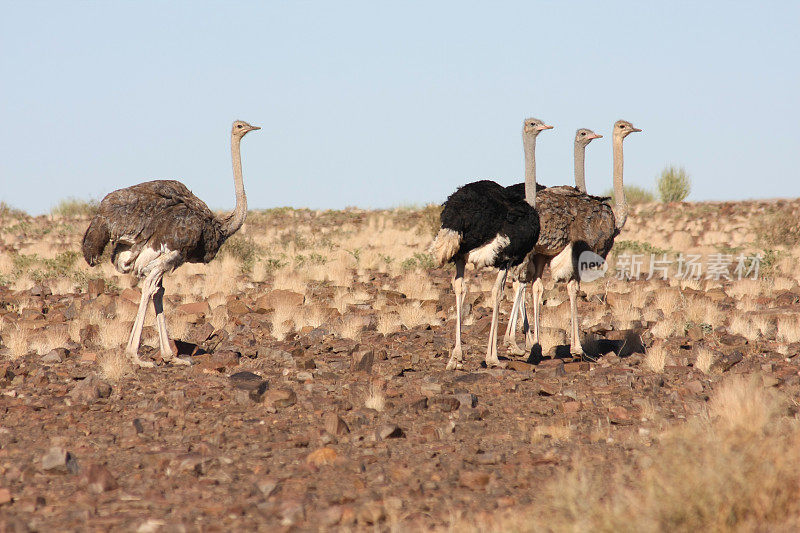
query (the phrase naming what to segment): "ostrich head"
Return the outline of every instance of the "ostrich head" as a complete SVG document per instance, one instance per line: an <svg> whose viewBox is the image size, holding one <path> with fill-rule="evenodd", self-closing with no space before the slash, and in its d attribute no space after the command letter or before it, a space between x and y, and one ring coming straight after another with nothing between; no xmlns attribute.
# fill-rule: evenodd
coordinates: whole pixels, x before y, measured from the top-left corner
<svg viewBox="0 0 800 533"><path fill-rule="evenodd" d="M616 137L625 138L629 134L633 132L641 132L642 130L634 127L630 122L623 120L619 120L615 122L613 129L613 135Z"/></svg>
<svg viewBox="0 0 800 533"><path fill-rule="evenodd" d="M552 129L553 126L545 124L544 122L538 119L534 118L526 118L523 123L523 135L531 136L535 137L542 131L548 129Z"/></svg>
<svg viewBox="0 0 800 533"><path fill-rule="evenodd" d="M595 139L602 138L603 136L595 133L591 130L586 128L581 128L576 131L575 142L584 145L588 145L591 141Z"/></svg>
<svg viewBox="0 0 800 533"><path fill-rule="evenodd" d="M262 128L250 125L246 122L237 120L233 122L232 129L232 135L240 138L250 131L258 130Z"/></svg>

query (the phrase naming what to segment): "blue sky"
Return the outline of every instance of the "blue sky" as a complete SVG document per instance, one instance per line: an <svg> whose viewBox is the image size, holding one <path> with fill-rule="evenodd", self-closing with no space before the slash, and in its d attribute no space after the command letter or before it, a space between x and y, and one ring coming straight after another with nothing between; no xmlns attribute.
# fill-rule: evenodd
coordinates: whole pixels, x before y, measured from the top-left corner
<svg viewBox="0 0 800 533"><path fill-rule="evenodd" d="M550 185L572 182L572 140L576 127L588 127L607 136L587 148L587 181L590 192L600 193L611 186L611 146L607 135L614 120L624 117L645 131L626 140L626 183L652 188L657 174L668 163L685 165L693 180L692 200L800 197L796 155L800 138L799 4L795 2L292 2L0 2L0 200L35 214L46 212L62 197L99 198L111 190L154 178L178 178L215 209L234 205L229 148L229 123L238 118L264 127L246 137L242 146L245 184L251 209L284 206L323 208L379 207L440 202L460 184L487 177L508 185L522 179L521 120L536 115L556 127L539 135L537 159L540 182Z"/></svg>

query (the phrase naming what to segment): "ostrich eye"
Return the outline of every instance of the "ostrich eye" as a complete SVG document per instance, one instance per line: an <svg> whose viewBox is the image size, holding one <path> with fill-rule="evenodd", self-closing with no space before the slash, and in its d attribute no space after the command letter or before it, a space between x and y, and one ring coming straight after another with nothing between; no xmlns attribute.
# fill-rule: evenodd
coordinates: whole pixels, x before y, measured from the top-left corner
<svg viewBox="0 0 800 533"><path fill-rule="evenodd" d="M236 126L238 127L236 128L242 128L242 125L240 124Z"/></svg>
<svg viewBox="0 0 800 533"><path fill-rule="evenodd" d="M584 132L582 132L581 135L584 136L587 134Z"/></svg>
<svg viewBox="0 0 800 533"><path fill-rule="evenodd" d="M623 125L618 126L621 128L622 128L626 127Z"/></svg>

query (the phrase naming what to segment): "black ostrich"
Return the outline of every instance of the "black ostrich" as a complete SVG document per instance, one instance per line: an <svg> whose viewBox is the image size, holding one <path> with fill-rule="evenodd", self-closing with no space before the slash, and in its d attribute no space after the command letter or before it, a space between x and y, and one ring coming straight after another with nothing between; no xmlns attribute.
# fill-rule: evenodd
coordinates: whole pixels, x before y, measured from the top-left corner
<svg viewBox="0 0 800 533"><path fill-rule="evenodd" d="M154 180L111 192L102 201L83 238L82 249L85 260L92 266L96 265L108 243L112 246L111 261L120 273L131 273L144 280L138 312L125 351L136 365L152 368L153 363L141 360L137 355L148 302L152 299L155 311L161 354L164 359L183 364L190 364L172 355L163 310L163 275L172 271L185 262L208 263L214 258L222 244L242 226L246 217L247 203L243 185L240 149L240 141L247 132L260 129L240 120L232 125L231 144L236 200L235 210L219 218L182 183L172 180Z"/></svg>
<svg viewBox="0 0 800 533"><path fill-rule="evenodd" d="M452 285L456 296L456 325L455 344L447 365L448 370L462 368L463 354L461 343L461 313L466 290L463 278L466 264L471 263L477 268L488 266L500 269L492 292L493 304L493 315L485 362L489 366L496 366L500 364L497 354L498 309L508 271L512 267L520 264L536 244L539 234L539 218L535 209L536 195L536 182L534 156L536 137L543 130L553 128L536 119L528 118L523 123L523 143L525 151L525 198L519 197L493 181L484 180L467 184L456 190L446 201L441 216L441 228L432 245L433 254L440 267L447 262L454 262L456 269Z"/></svg>

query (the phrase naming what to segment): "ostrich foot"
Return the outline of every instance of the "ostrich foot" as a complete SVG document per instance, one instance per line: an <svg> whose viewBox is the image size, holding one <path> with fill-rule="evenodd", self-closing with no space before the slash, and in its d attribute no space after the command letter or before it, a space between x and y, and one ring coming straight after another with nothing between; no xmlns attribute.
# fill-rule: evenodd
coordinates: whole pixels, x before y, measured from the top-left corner
<svg viewBox="0 0 800 533"><path fill-rule="evenodd" d="M520 347L515 340L511 340L506 343L507 344L508 352L513 355L521 356L527 354L526 350Z"/></svg>
<svg viewBox="0 0 800 533"><path fill-rule="evenodd" d="M181 358L174 354L171 353L167 354L162 354L162 358L167 361L174 365L191 366L192 362L189 360Z"/></svg>
<svg viewBox="0 0 800 533"><path fill-rule="evenodd" d="M505 368L507 365L499 360L496 354L495 353L493 358L488 356L485 361L487 368Z"/></svg>
<svg viewBox="0 0 800 533"><path fill-rule="evenodd" d="M573 345L570 346L570 353L571 355L583 358L584 356L584 351L581 345L577 343L577 346Z"/></svg>
<svg viewBox="0 0 800 533"><path fill-rule="evenodd" d="M156 367L154 363L149 361L145 361L139 358L138 353L132 352L127 352L128 355L132 363L142 368L151 368Z"/></svg>
<svg viewBox="0 0 800 533"><path fill-rule="evenodd" d="M451 355L446 366L446 370L450 370L461 369L463 366L463 353L461 347L454 347L451 353Z"/></svg>

